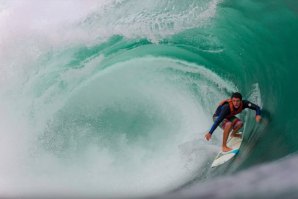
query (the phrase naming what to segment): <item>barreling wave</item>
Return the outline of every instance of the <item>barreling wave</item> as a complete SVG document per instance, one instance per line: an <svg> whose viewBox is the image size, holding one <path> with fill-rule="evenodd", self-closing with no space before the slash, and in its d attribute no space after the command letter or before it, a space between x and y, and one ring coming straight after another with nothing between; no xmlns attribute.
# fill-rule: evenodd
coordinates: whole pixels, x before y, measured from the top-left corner
<svg viewBox="0 0 298 199"><path fill-rule="evenodd" d="M297 119L295 112L286 108L297 96L297 86L292 84L295 76L297 61L295 57L297 40L294 36L297 31L297 15L284 4L267 3L218 1L214 0L206 1L159 1L141 2L132 0L114 1L92 2L77 14L82 1L66 2L62 5L55 2L49 3L47 14L40 15L44 8L37 1L30 1L27 6L19 2L5 2L0 4L1 50L1 111L1 159L0 170L3 194L10 196L75 194L76 196L131 197L150 196L174 190L182 190L187 186L203 182L216 176L227 175L265 161L273 160L296 151L294 126ZM257 126L254 121L254 112L245 111L240 117L245 121L243 149L235 161L215 170L209 170L210 164L219 147L222 133L217 129L210 144L202 139L212 124L211 117L218 102L235 91L241 91L246 98L260 105L263 109L263 122ZM25 25L18 21L22 17L30 24ZM287 27L291 31L282 31L276 27ZM261 20L255 16L255 12L261 13ZM65 8L69 8L69 14L65 15ZM279 150L270 152L278 146ZM57 13L54 17L50 11Z"/></svg>

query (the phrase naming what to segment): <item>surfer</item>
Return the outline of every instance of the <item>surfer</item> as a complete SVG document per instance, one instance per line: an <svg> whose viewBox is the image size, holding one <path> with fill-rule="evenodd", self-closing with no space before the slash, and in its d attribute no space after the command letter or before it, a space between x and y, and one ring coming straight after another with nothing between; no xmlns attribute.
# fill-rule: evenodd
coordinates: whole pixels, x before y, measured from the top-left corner
<svg viewBox="0 0 298 199"><path fill-rule="evenodd" d="M223 130L223 134L222 151L225 152L232 150L233 149L227 146L227 141L230 131L233 130L231 134L231 137L237 137L242 138L242 135L238 133L239 129L243 127L243 123L240 119L235 116L236 115L240 113L246 108L248 108L256 111L256 122L260 122L261 118L261 111L259 106L250 102L250 101L246 100L242 100L242 95L238 92L234 92L236 93L233 93L230 99L223 100L219 105L216 110L213 116L213 119L214 123L210 130L205 136L205 137L208 142L211 138L212 134L217 127L220 126Z"/></svg>

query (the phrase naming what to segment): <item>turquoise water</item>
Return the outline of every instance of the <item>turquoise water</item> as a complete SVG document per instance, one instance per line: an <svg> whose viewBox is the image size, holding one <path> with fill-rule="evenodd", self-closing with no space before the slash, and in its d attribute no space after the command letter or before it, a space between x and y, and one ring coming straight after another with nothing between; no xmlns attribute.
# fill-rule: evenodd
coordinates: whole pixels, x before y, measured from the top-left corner
<svg viewBox="0 0 298 199"><path fill-rule="evenodd" d="M54 1L48 4L47 8L35 1L29 1L25 4L15 1L1 1L0 6L0 29L1 89L0 93L1 105L1 173L2 195L14 196L33 195L72 195L113 197L152 196L178 190L189 184L206 183L214 178L245 171L262 163L274 164L276 160L295 153L298 149L296 126L298 120L295 105L298 95L297 77L298 53L298 4L294 1L219 1L215 0L195 1L191 0L183 1L174 0L150 1L120 0L83 3L79 1L61 3ZM263 120L259 125L254 122L254 112L245 111L240 117L245 121L242 151L234 162L214 170L208 169L220 146L221 130L216 131L211 142L204 141L203 137L212 125L211 117L219 101L230 96L233 91L240 91L244 97L260 105L263 110Z"/></svg>

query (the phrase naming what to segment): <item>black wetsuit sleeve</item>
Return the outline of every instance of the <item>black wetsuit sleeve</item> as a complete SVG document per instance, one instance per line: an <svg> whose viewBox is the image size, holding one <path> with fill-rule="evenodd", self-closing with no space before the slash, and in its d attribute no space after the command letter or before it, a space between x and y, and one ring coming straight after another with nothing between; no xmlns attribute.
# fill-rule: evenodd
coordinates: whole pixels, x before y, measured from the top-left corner
<svg viewBox="0 0 298 199"><path fill-rule="evenodd" d="M230 114L230 109L228 104L224 104L226 105L223 105L219 114L217 118L214 122L214 123L209 132L211 135L214 131L218 126L224 119L224 118Z"/></svg>
<svg viewBox="0 0 298 199"><path fill-rule="evenodd" d="M245 100L243 100L243 106L244 108L248 108L256 111L256 115L261 115L261 110L259 106L249 101Z"/></svg>

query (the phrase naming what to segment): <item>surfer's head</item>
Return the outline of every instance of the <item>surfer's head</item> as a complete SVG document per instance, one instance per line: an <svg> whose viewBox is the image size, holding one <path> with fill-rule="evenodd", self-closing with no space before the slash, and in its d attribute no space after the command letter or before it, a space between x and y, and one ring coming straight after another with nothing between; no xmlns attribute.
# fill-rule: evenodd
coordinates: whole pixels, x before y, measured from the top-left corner
<svg viewBox="0 0 298 199"><path fill-rule="evenodd" d="M232 94L231 98L233 105L235 108L239 108L240 105L242 100L242 95L238 92L236 92Z"/></svg>

